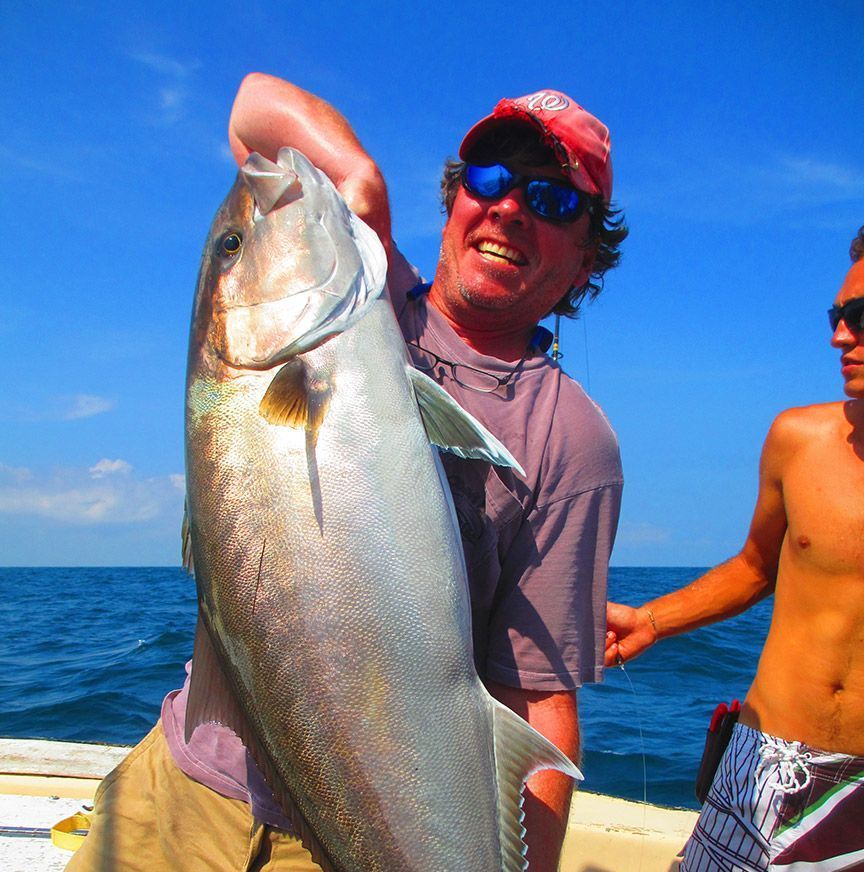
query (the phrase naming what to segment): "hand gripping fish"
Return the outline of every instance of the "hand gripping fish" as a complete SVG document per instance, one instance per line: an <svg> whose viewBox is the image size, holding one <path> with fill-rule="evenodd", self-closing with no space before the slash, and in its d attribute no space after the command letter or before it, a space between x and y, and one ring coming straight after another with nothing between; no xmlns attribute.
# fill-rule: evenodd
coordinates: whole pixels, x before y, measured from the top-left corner
<svg viewBox="0 0 864 872"><path fill-rule="evenodd" d="M386 257L375 234L350 212L327 178L295 150L282 148L275 164L253 153L214 219L202 260L190 334L186 415L187 512L185 556L196 577L200 607L186 734L208 719L228 723L244 740L316 861L332 872L509 872L526 869L520 794L525 777L540 768L555 768L581 779L571 760L485 691L473 664L467 578L454 509L434 444L459 454L519 467L504 447L431 380L411 367L385 288ZM218 679L237 706L212 710Z"/></svg>

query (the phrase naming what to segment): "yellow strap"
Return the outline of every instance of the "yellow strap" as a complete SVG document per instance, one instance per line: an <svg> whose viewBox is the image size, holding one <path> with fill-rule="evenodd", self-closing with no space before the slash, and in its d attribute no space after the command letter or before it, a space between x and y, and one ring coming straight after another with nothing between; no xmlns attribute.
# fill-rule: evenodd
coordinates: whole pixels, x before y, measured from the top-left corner
<svg viewBox="0 0 864 872"><path fill-rule="evenodd" d="M51 828L51 839L53 844L60 848L74 852L80 847L84 840L86 833L90 828L90 816L82 813L77 813L60 821Z"/></svg>

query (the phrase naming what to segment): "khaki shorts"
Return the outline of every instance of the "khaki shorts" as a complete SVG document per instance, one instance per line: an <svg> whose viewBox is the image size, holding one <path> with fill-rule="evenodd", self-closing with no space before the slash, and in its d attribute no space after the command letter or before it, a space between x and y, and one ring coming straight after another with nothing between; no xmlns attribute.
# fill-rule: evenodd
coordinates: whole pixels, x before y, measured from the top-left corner
<svg viewBox="0 0 864 872"><path fill-rule="evenodd" d="M222 796L185 775L174 763L163 734L160 722L101 783L96 793L90 832L67 866L67 872L239 872L322 872L296 836L255 821L246 803Z"/></svg>

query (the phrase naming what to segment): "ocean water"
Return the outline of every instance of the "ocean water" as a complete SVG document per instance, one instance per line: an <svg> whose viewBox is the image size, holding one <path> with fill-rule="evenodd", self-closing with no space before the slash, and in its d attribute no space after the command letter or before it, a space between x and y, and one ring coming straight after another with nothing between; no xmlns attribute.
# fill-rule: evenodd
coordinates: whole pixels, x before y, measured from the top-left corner
<svg viewBox="0 0 864 872"><path fill-rule="evenodd" d="M178 568L0 568L0 736L133 744L146 733L158 717L163 695L183 682L183 663L191 656L196 610L195 583ZM581 689L579 699L584 751L585 788L610 795L696 809L693 785L709 719L717 702L745 697L770 620L770 600L732 620L663 642L624 669L607 670L605 682ZM610 575L610 598L635 605L698 577L699 568L612 568Z"/></svg>

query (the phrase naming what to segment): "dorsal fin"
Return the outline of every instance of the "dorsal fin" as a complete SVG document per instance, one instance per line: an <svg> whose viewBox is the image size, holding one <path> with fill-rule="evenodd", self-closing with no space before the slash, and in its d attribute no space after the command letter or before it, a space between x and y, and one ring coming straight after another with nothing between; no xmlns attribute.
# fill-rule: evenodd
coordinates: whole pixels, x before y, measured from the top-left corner
<svg viewBox="0 0 864 872"><path fill-rule="evenodd" d="M283 160L280 153L278 164L273 162L256 152L252 152L240 171L250 190L260 213L265 215L276 207L302 196L302 186L296 171Z"/></svg>
<svg viewBox="0 0 864 872"><path fill-rule="evenodd" d="M272 380L259 405L259 413L271 424L305 429L313 434L317 433L328 411L332 390L330 382L326 377L311 371L301 359L297 358L284 365Z"/></svg>
<svg viewBox="0 0 864 872"><path fill-rule="evenodd" d="M460 457L486 460L498 466L510 466L524 476L524 470L503 444L472 416L467 412L441 387L424 373L406 365L408 373L429 440L438 447Z"/></svg>
<svg viewBox="0 0 864 872"><path fill-rule="evenodd" d="M556 769L579 781L583 777L578 768L557 747L531 727L526 721L498 701L491 698L495 760L499 799L499 837L502 854L502 872L521 872L528 868L524 838L525 830L522 824L524 818L522 790L525 782L533 773L542 769Z"/></svg>

